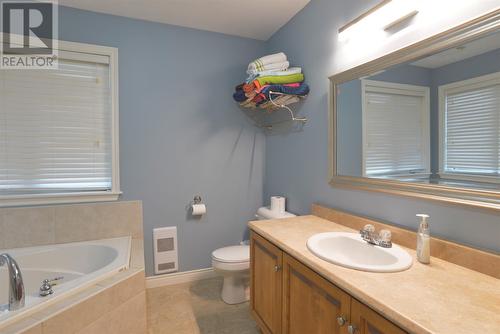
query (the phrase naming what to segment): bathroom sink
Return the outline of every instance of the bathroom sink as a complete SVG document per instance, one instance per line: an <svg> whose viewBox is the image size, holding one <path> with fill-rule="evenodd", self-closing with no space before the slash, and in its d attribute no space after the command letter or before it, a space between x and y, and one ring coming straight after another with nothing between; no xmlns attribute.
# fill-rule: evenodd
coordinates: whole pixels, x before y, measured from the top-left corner
<svg viewBox="0 0 500 334"><path fill-rule="evenodd" d="M412 257L404 250L400 247L393 244L391 248L385 248L370 244L363 240L360 235L356 233L338 232L328 232L314 235L308 239L307 244L308 249L315 255L326 261L352 269L374 272L396 272L408 269L412 264Z"/></svg>

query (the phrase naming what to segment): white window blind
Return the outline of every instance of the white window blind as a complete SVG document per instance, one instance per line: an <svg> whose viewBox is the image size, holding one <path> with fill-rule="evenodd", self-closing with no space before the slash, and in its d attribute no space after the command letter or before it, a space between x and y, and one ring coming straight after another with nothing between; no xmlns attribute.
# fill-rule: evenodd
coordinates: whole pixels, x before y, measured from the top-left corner
<svg viewBox="0 0 500 334"><path fill-rule="evenodd" d="M445 101L444 128L444 142L442 147L443 161L442 171L446 174L461 174L475 176L491 176L498 177L500 169L500 83L491 81L478 84L470 81L470 84L466 84L454 89L445 90L444 97Z"/></svg>
<svg viewBox="0 0 500 334"><path fill-rule="evenodd" d="M428 118L429 111L426 87L417 87L415 92L410 90L413 86L372 82L365 86L364 105L364 175L370 177L374 177L421 174L429 172L429 166L428 133L429 129Z"/></svg>
<svg viewBox="0 0 500 334"><path fill-rule="evenodd" d="M0 72L0 195L85 192L90 191L107 191L112 189L112 96L109 61L108 57L61 52L58 70L4 70Z"/></svg>

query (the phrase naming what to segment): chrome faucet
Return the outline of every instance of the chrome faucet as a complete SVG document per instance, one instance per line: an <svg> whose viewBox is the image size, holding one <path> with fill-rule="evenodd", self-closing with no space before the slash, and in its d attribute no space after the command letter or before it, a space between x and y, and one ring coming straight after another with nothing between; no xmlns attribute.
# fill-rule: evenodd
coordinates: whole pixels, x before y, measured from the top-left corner
<svg viewBox="0 0 500 334"><path fill-rule="evenodd" d="M375 227L370 224L366 224L360 232L362 239L371 244L386 248L392 248L391 236L391 232L388 230L382 229L378 235L375 231Z"/></svg>
<svg viewBox="0 0 500 334"><path fill-rule="evenodd" d="M9 255L9 254L5 253L0 255L0 266L6 265L8 267L9 277L9 300L8 311L14 311L24 307L25 303L25 292L24 285L20 269L16 261Z"/></svg>
<svg viewBox="0 0 500 334"><path fill-rule="evenodd" d="M39 290L39 295L42 297L46 297L54 293L53 289L52 289L54 285L57 285L57 281L64 279L64 276L59 276L61 277L56 277L52 279L46 279L42 281L42 284Z"/></svg>

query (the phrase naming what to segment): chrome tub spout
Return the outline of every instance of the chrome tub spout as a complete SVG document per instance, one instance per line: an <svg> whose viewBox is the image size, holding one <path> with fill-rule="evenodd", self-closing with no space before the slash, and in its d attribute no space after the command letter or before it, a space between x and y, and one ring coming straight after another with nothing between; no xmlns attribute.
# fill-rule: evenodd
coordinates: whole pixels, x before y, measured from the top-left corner
<svg viewBox="0 0 500 334"><path fill-rule="evenodd" d="M16 261L9 255L9 254L5 253L0 255L0 266L6 265L8 267L9 281L9 302L8 307L9 311L14 311L24 307L25 303L25 292L24 285L21 272L19 267Z"/></svg>

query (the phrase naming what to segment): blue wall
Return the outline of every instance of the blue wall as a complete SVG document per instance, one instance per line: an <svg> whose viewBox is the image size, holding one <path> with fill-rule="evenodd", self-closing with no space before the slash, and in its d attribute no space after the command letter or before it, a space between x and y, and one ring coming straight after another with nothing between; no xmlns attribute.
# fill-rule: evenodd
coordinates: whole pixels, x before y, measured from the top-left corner
<svg viewBox="0 0 500 334"><path fill-rule="evenodd" d="M403 64L389 69L379 74L369 77L370 80L384 81L394 83L414 85L431 87L430 86L432 83L432 70L408 64Z"/></svg>
<svg viewBox="0 0 500 334"><path fill-rule="evenodd" d="M332 188L328 183L328 92L329 86L328 77L335 50L333 41L340 26L370 5L360 0L347 1L326 1L314 0L284 27L273 36L268 45L268 52L283 51L293 60L294 64L303 66L307 81L311 87L311 93L301 108L301 114L307 116L310 120L302 132L276 136L268 136L266 142L266 162L265 197L276 194L288 196L288 210L302 215L310 212L310 205L315 202L374 217L415 229L417 225L415 217L416 213L425 212L431 214L431 228L433 234L478 247L500 251L500 216L493 212L377 193Z"/></svg>
<svg viewBox="0 0 500 334"><path fill-rule="evenodd" d="M247 222L262 204L265 140L233 102L231 96L234 86L243 79L248 62L263 54L264 42L190 29L77 10L63 7L60 11L60 39L65 40L119 47L120 105L120 156L121 182L124 200L142 199L144 208L145 251L147 274L153 275L152 229L156 227L178 226L180 271L211 267L211 251L219 247L238 243L243 238ZM208 214L199 220L192 219L187 215L186 206L196 194L201 195L208 208Z"/></svg>
<svg viewBox="0 0 500 334"><path fill-rule="evenodd" d="M363 139L362 128L362 93L361 80L356 79L342 84L338 87L337 112L337 159L338 169L341 175L350 176L359 176L363 175L362 166Z"/></svg>

